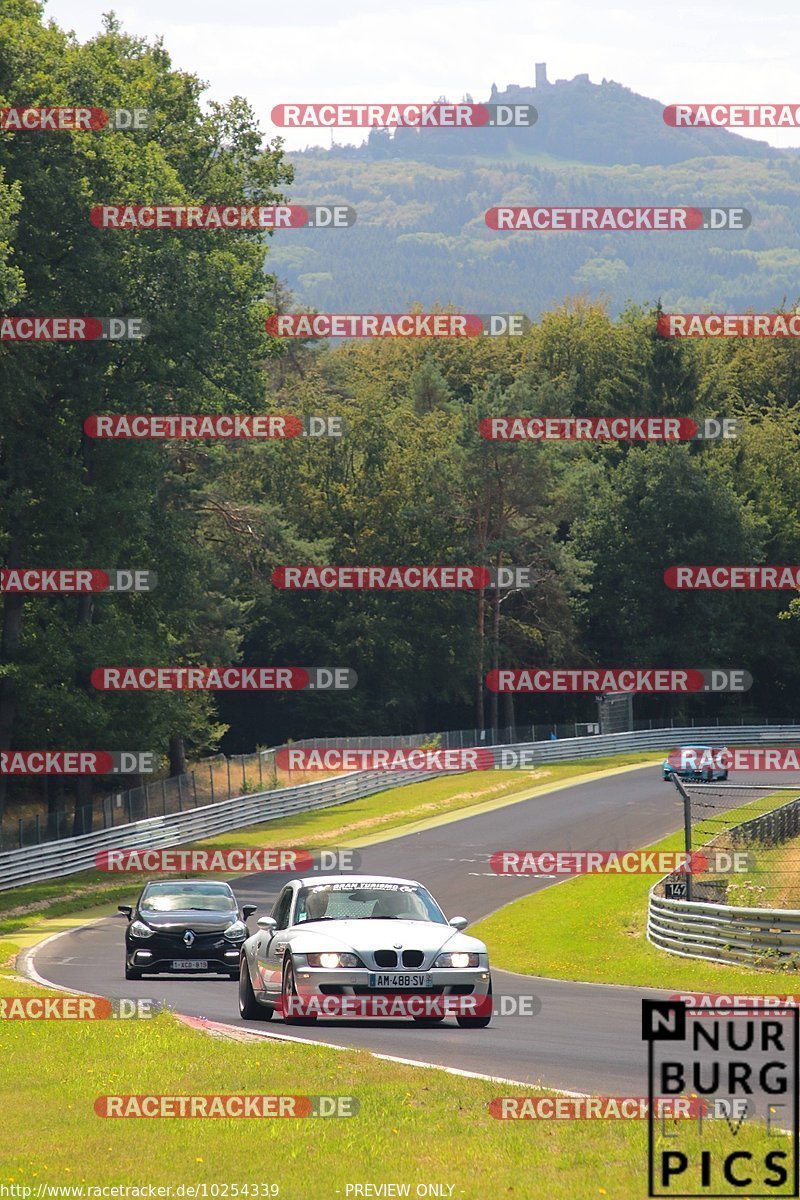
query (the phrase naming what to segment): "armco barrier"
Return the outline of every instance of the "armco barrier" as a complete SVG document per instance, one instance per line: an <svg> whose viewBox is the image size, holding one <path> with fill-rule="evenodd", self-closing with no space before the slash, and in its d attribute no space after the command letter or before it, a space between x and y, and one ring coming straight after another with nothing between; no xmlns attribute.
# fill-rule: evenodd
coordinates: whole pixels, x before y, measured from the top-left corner
<svg viewBox="0 0 800 1200"><path fill-rule="evenodd" d="M385 772L357 772L333 779L274 790L202 807L188 812L157 817L80 836L0 854L0 891L30 883L64 876L95 867L96 854L103 849L166 848L188 843L220 833L298 813L340 804L404 784L422 781L438 773L404 772L400 779Z"/></svg>
<svg viewBox="0 0 800 1200"><path fill-rule="evenodd" d="M800 965L800 911L733 906L715 903L708 899L683 900L667 898L657 893L665 880L659 880L649 892L647 934L649 941L660 948L682 956L708 959L719 962L783 968ZM732 827L717 836L727 845L778 844L797 835L800 824L800 799L794 798L786 804ZM707 849L715 844L715 838L702 848Z"/></svg>
<svg viewBox="0 0 800 1200"><path fill-rule="evenodd" d="M785 967L793 960L795 968L800 957L800 911L744 908L700 902L668 899L658 896L651 890L649 901L647 932L648 940L659 947L685 957L702 958L725 963Z"/></svg>
<svg viewBox="0 0 800 1200"><path fill-rule="evenodd" d="M111 847L121 849L170 847L299 812L323 808L436 776L440 773L365 771L307 784L255 793L179 813L169 814L53 842L0 853L0 891L27 883L65 876L93 867L97 851ZM489 747L496 751L526 751L526 766L630 752L669 749L682 745L735 745L796 743L800 737L800 725L764 725L650 730Z"/></svg>

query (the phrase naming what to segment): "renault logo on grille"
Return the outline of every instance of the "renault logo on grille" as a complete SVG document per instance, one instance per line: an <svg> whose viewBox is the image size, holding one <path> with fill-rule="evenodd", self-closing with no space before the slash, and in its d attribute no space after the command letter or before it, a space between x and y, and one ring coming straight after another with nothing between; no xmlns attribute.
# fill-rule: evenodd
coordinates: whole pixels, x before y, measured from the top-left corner
<svg viewBox="0 0 800 1200"><path fill-rule="evenodd" d="M187 947L187 948L192 946L195 939L195 935L193 931L187 930L184 934L183 939L184 943Z"/></svg>

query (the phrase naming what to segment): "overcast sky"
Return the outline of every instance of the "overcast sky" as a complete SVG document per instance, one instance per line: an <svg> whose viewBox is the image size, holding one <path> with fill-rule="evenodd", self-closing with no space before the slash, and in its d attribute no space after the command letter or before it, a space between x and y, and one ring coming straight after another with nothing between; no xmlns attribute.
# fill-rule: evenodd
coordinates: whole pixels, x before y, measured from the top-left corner
<svg viewBox="0 0 800 1200"><path fill-rule="evenodd" d="M268 137L279 132L269 120L273 105L288 102L421 102L441 96L458 101L468 92L477 100L488 98L490 84L533 83L535 61L546 61L550 81L587 72L594 83L606 77L663 102L771 102L800 104L798 66L799 0L776 0L758 5L751 0L707 0L697 3L664 4L663 0L620 0L609 7L594 0L555 0L549 5L530 0L405 0L347 0L343 3L302 0L293 4L226 3L219 0L117 0L113 7L127 31L150 38L162 34L175 67L193 71L209 83L208 98L224 100L238 93L252 103ZM45 14L86 41L99 30L102 13L112 7L113 0L47 0ZM282 131L289 149L330 142L330 131ZM777 145L800 145L800 130L753 131L753 135ZM336 141L355 142L367 135L357 130L337 130Z"/></svg>

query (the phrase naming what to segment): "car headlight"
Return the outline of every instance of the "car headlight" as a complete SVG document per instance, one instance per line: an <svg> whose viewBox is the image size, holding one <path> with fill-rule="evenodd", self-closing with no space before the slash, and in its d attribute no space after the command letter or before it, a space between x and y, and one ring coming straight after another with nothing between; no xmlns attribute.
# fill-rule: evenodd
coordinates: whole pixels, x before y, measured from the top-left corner
<svg viewBox="0 0 800 1200"><path fill-rule="evenodd" d="M332 952L306 954L308 965L312 967L321 967L325 969L346 968L354 968L360 965L359 958L355 954Z"/></svg>
<svg viewBox="0 0 800 1200"><path fill-rule="evenodd" d="M230 940L239 941L248 936L249 931L246 925L241 920L236 920L224 930L224 937Z"/></svg>
<svg viewBox="0 0 800 1200"><path fill-rule="evenodd" d="M450 967L459 969L463 969L469 967L478 967L480 964L480 957L478 953L470 952L448 952L439 955L436 959L434 965L436 967Z"/></svg>
<svg viewBox="0 0 800 1200"><path fill-rule="evenodd" d="M136 920L130 925L129 930L132 937L144 939L153 936L154 931L140 920Z"/></svg>

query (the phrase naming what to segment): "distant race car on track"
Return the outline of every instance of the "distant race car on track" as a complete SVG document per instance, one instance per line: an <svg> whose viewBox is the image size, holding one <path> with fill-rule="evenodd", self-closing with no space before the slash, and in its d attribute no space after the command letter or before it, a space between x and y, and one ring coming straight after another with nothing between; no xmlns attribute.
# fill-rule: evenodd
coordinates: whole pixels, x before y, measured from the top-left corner
<svg viewBox="0 0 800 1200"><path fill-rule="evenodd" d="M243 943L238 1004L242 1018L270 1020L278 1004L287 1023L307 1023L323 1013L307 1014L326 999L345 1008L348 998L371 998L368 1002L377 1006L380 997L396 997L410 1009L450 1005L461 1027L486 1027L491 1019L491 981L487 949L484 943L461 932L468 922L462 917L447 919L429 892L418 882L400 878L348 874L294 879L283 888L270 916L258 919L259 931ZM442 1020L442 1015L426 1016L410 1010L401 1014L419 1020Z"/></svg>
<svg viewBox="0 0 800 1200"><path fill-rule="evenodd" d="M143 974L166 973L184 974L219 973L238 979L240 948L249 931L244 921L258 907L253 904L243 905L241 920L235 894L227 883L201 880L151 881L144 888L135 906L119 905L119 910L129 918L125 936L125 979L140 979Z"/></svg>
<svg viewBox="0 0 800 1200"><path fill-rule="evenodd" d="M674 775L683 780L699 780L708 782L728 779L728 770L711 761L724 752L724 748L720 747L715 748L704 746L687 746L671 752L662 765L663 781L671 781Z"/></svg>

